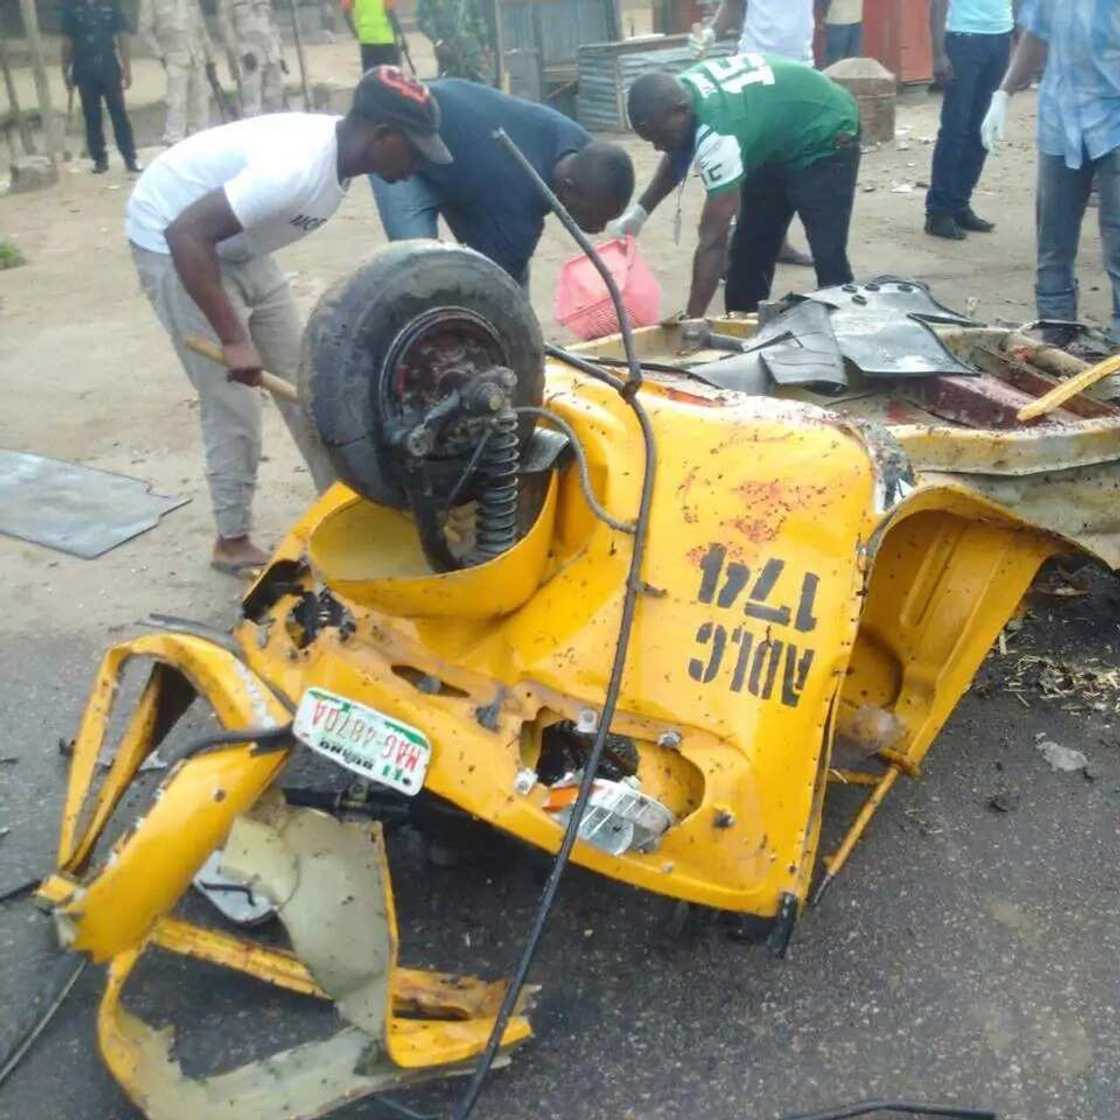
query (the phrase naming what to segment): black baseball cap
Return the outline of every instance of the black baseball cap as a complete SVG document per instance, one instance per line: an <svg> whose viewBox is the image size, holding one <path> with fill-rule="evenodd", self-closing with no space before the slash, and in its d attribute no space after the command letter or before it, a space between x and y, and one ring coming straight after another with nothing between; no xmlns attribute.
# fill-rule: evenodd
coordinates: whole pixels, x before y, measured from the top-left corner
<svg viewBox="0 0 1120 1120"><path fill-rule="evenodd" d="M424 159L437 164L451 164L453 157L439 135L441 116L439 105L425 84L408 76L399 67L382 65L370 69L363 74L355 90L351 112L371 122L397 128L405 135Z"/></svg>

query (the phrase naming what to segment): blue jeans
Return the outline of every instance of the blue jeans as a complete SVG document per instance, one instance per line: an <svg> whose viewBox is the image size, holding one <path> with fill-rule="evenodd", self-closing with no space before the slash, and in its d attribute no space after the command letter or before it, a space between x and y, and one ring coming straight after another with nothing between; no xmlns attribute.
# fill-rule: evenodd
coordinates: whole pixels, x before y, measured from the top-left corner
<svg viewBox="0 0 1120 1120"><path fill-rule="evenodd" d="M1099 188L1099 228L1104 264L1111 280L1112 296L1112 336L1120 346L1120 147L1096 160L1083 159L1081 168L1073 171L1066 166L1063 157L1040 153L1037 195L1037 253L1036 296L1038 316L1046 319L1075 320L1077 316L1078 290L1075 267L1082 223L1094 177Z"/></svg>
<svg viewBox="0 0 1120 1120"><path fill-rule="evenodd" d="M1010 50L1010 33L989 35L979 34L947 33L945 38L946 52L953 68L953 77L944 90L939 133L933 157L931 183L926 200L926 214L946 213L956 216L969 208L972 193L979 179L987 153L980 140L980 125L1007 68Z"/></svg>
<svg viewBox="0 0 1120 1120"><path fill-rule="evenodd" d="M435 239L438 234L438 222L441 200L435 188L419 175L391 184L371 173L368 177L386 236L390 241L419 238Z"/></svg>
<svg viewBox="0 0 1120 1120"><path fill-rule="evenodd" d="M371 173L369 179L386 237L391 241L419 238L434 239L438 238L438 221L445 204L437 188L419 175L391 184ZM530 267L527 263L522 274L513 278L528 292L530 281ZM459 236L454 223L445 216L454 235Z"/></svg>
<svg viewBox="0 0 1120 1120"><path fill-rule="evenodd" d="M840 60L851 57L860 57L862 50L862 21L850 24L825 24L825 68Z"/></svg>

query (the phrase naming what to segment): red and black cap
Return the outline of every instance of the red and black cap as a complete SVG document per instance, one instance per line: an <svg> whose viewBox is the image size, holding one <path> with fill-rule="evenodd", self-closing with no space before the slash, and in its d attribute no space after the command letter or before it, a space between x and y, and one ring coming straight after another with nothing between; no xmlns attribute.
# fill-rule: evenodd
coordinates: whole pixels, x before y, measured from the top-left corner
<svg viewBox="0 0 1120 1120"><path fill-rule="evenodd" d="M439 106L426 85L408 76L398 67L383 65L366 70L355 89L352 112L369 121L399 129L409 140L424 159L436 164L450 164L453 157L439 136L441 117Z"/></svg>

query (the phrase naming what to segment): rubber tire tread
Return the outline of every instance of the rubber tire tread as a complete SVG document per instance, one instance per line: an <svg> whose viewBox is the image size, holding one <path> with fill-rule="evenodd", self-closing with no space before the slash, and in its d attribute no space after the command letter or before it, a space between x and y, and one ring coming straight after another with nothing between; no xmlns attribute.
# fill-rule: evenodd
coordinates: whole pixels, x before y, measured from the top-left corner
<svg viewBox="0 0 1120 1120"><path fill-rule="evenodd" d="M320 434L339 478L366 499L403 508L407 500L394 478L388 449L382 440L378 385L387 353L398 333L416 317L438 307L462 307L493 323L505 346L507 364L518 376L514 405L541 405L544 385L544 345L541 329L524 290L498 265L471 249L424 240L394 242L325 292L312 313L305 331L298 382L300 399L311 423ZM526 439L533 429L530 418L521 431Z"/></svg>

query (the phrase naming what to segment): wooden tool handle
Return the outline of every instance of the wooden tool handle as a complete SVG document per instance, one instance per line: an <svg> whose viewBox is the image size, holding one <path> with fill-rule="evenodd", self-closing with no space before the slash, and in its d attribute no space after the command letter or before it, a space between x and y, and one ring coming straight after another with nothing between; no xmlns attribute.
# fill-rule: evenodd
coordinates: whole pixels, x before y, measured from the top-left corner
<svg viewBox="0 0 1120 1120"><path fill-rule="evenodd" d="M263 370L260 373L260 386L279 398L292 402L298 402L297 389L287 381ZM220 365L225 366L225 360L220 347L208 339L200 336L189 335L183 338L183 344L189 349L211 360Z"/></svg>
<svg viewBox="0 0 1120 1120"><path fill-rule="evenodd" d="M1086 369L1051 389L1043 396L1020 409L1017 414L1017 419L1022 422L1036 418L1056 409L1073 397L1105 378L1120 371L1120 355L1116 355Z"/></svg>

